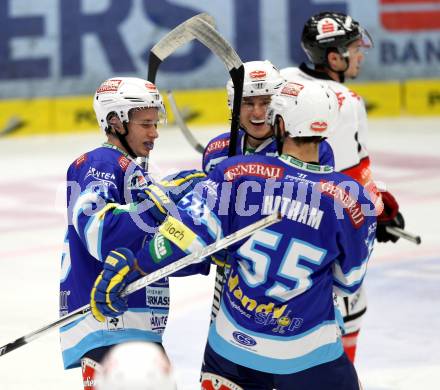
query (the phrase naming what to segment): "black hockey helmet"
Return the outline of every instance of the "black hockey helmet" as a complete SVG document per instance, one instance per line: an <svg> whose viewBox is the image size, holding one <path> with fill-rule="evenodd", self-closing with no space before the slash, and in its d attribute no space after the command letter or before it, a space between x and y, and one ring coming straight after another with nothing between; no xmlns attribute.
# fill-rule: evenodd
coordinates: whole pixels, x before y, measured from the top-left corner
<svg viewBox="0 0 440 390"><path fill-rule="evenodd" d="M311 17L306 23L302 32L301 43L303 49L312 63L316 65L327 65L327 54L332 51L337 52L348 60L349 55L347 45L361 38L364 47L372 47L373 43L369 33L348 15L335 12L322 12Z"/></svg>

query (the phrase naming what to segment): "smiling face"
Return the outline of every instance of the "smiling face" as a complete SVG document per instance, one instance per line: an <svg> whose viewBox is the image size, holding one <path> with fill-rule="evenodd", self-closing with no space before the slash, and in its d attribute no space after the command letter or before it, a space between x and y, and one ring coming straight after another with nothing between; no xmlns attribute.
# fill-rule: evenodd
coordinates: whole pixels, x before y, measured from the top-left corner
<svg viewBox="0 0 440 390"><path fill-rule="evenodd" d="M159 121L159 113L157 108L142 108L138 109L132 109L129 114L128 131L128 135L126 135L126 141L134 153L138 157L148 157L151 150L153 149L155 140L158 136L157 126ZM112 126L114 130L121 134L125 134L124 128L118 117L114 116L109 122ZM109 134L109 141L120 148L127 152L116 136Z"/></svg>
<svg viewBox="0 0 440 390"><path fill-rule="evenodd" d="M272 131L270 125L265 123L266 112L271 100L271 95L264 95L262 96L258 96L244 97L242 100L240 115L240 120L241 124L246 130L249 135L260 138L271 135ZM248 141L251 146L256 147L264 141L254 139L249 137Z"/></svg>

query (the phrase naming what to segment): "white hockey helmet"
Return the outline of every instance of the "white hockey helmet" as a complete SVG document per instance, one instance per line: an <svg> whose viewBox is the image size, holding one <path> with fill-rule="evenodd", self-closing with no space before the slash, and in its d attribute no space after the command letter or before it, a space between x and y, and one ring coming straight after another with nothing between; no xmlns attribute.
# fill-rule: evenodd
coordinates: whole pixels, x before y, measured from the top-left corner
<svg viewBox="0 0 440 390"><path fill-rule="evenodd" d="M339 114L339 106L337 97L334 91L326 84L319 81L310 81L303 79L298 80L294 79L283 84L276 94L272 96L271 102L267 112L267 122L273 126L277 116L281 116L285 124L285 129L289 134L290 137L304 137L317 136L326 137L333 131L336 126Z"/></svg>
<svg viewBox="0 0 440 390"><path fill-rule="evenodd" d="M149 81L138 78L130 77L115 77L107 80L102 83L95 93L93 106L99 125L104 131L108 128L107 117L112 112L116 113L121 121L129 122L129 111L134 108L157 108L159 112L159 117L161 121L165 121L166 115L163 99L155 85Z"/></svg>
<svg viewBox="0 0 440 390"><path fill-rule="evenodd" d="M148 342L138 341L119 344L112 348L102 363L102 367L95 375L96 390L176 390L176 386L168 359L165 354L158 345Z"/></svg>
<svg viewBox="0 0 440 390"><path fill-rule="evenodd" d="M266 61L252 61L244 63L244 70L243 97L255 96L272 95L276 92L285 80L280 74L279 70L269 61L265 60ZM231 110L233 106L234 92L234 88L231 78L226 85L228 96L228 105Z"/></svg>

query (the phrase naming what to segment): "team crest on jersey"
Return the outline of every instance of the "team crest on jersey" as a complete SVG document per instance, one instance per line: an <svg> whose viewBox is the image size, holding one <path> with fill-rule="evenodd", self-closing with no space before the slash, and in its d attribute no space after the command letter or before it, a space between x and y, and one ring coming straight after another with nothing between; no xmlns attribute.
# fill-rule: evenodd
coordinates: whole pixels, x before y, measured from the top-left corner
<svg viewBox="0 0 440 390"><path fill-rule="evenodd" d="M304 87L303 85L296 83L291 82L287 82L283 87L280 93L280 95L292 97L297 97L300 92Z"/></svg>
<svg viewBox="0 0 440 390"><path fill-rule="evenodd" d="M346 211L353 226L357 229L361 227L365 221L365 218L361 208L361 205L354 199L342 188L330 182L325 181L321 181L318 185L318 190L324 194L333 197L335 201L341 205Z"/></svg>
<svg viewBox="0 0 440 390"><path fill-rule="evenodd" d="M82 155L75 161L75 167L77 168L81 166L87 159L87 153L86 153Z"/></svg>
<svg viewBox="0 0 440 390"><path fill-rule="evenodd" d="M222 150L229 146L229 139L223 139L215 141L214 141L210 143L206 149L206 155L207 155L215 151Z"/></svg>
<svg viewBox="0 0 440 390"><path fill-rule="evenodd" d="M273 165L254 162L250 163L240 163L235 165L228 168L224 171L224 177L226 181L232 181L239 177L244 176L254 176L268 179L271 178L278 179L282 177L284 173L284 168L274 165Z"/></svg>
<svg viewBox="0 0 440 390"><path fill-rule="evenodd" d="M98 94L103 93L113 93L117 92L118 89L120 84L121 84L122 80L118 79L109 79L111 80L107 80L103 83L101 85L98 89L96 93Z"/></svg>
<svg viewBox="0 0 440 390"><path fill-rule="evenodd" d="M123 156L120 156L118 159L118 163L124 172L125 172L129 165L130 165L130 161L127 157Z"/></svg>

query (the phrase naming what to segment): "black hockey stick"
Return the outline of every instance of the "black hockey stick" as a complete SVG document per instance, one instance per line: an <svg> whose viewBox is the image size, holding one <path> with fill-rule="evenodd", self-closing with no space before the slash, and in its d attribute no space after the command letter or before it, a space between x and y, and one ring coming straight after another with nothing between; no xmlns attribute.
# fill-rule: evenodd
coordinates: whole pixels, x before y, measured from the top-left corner
<svg viewBox="0 0 440 390"><path fill-rule="evenodd" d="M170 105L172 111L175 119L175 121L178 126L183 134L185 138L194 149L203 155L205 147L199 143L190 130L187 126L173 96L172 91L168 91L167 95Z"/></svg>
<svg viewBox="0 0 440 390"><path fill-rule="evenodd" d="M189 255L150 274L139 279L128 285L121 295L126 296L178 271L195 262L203 258L211 255L247 237L260 230L280 221L282 216L278 213L274 213L235 232ZM86 314L90 312L90 305L86 305L43 327L1 347L0 348L0 357L38 338L44 334L59 327L67 325Z"/></svg>
<svg viewBox="0 0 440 390"><path fill-rule="evenodd" d="M406 231L400 228L396 227L391 227L389 226L385 228L387 232L395 236L403 238L412 242L418 245L422 244L421 243L421 237L412 233Z"/></svg>

